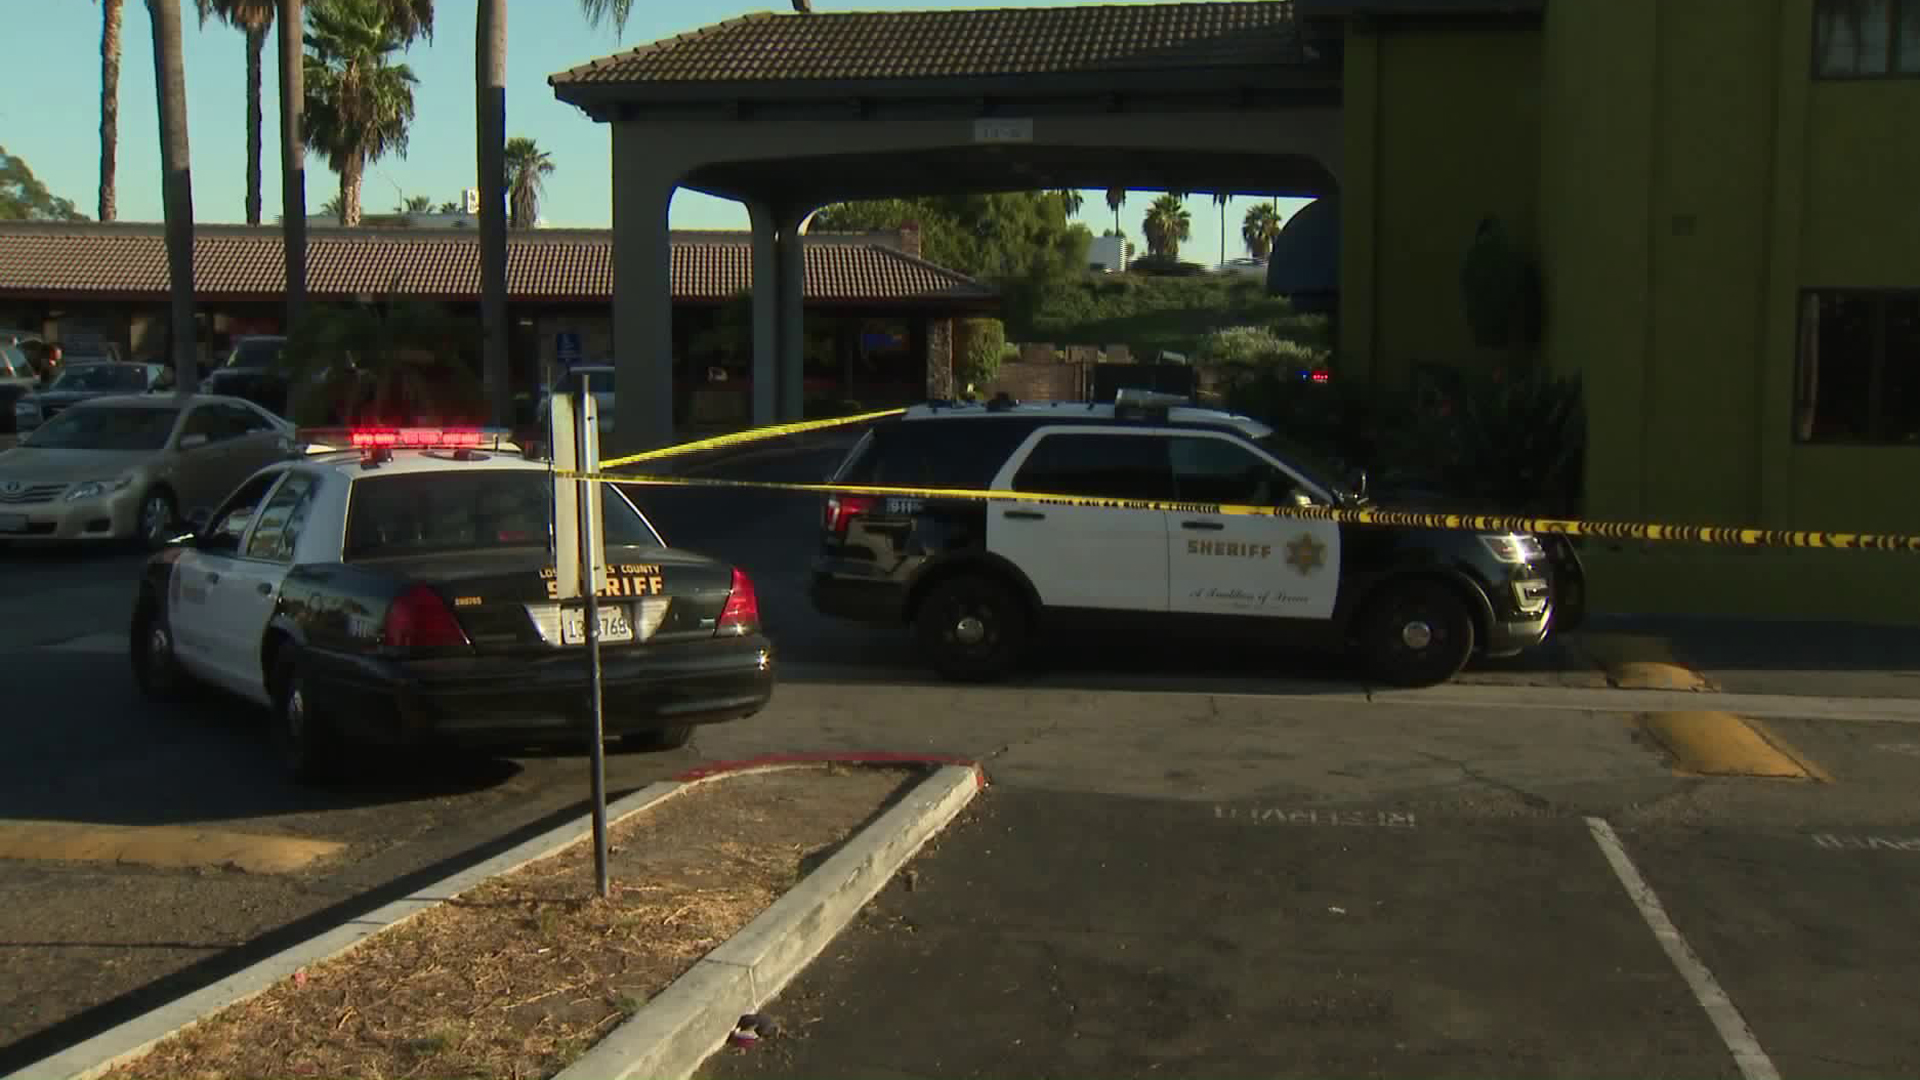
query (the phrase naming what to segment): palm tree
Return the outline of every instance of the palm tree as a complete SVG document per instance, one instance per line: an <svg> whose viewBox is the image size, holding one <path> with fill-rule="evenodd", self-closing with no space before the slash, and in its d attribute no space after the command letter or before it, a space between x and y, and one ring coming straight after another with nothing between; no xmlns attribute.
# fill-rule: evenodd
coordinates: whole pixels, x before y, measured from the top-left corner
<svg viewBox="0 0 1920 1080"><path fill-rule="evenodd" d="M439 204L438 208L438 212L442 214L450 214L459 213L461 209L461 203L450 200Z"/></svg>
<svg viewBox="0 0 1920 1080"><path fill-rule="evenodd" d="M505 80L507 43L506 0L476 0L476 160L480 199L480 233L483 378L494 423L509 424L512 418L512 390L510 379L506 309L507 228ZM632 0L580 0L581 11L591 26L611 17L616 33L622 32L632 9Z"/></svg>
<svg viewBox="0 0 1920 1080"><path fill-rule="evenodd" d="M1116 234L1124 235L1121 229L1120 213L1127 199L1127 189L1122 187L1113 187L1106 190L1106 202L1110 210L1114 213Z"/></svg>
<svg viewBox="0 0 1920 1080"><path fill-rule="evenodd" d="M210 16L216 16L245 35L247 48L246 83L247 118L247 173L246 218L249 225L260 225L262 209L262 78L263 58L267 35L276 14L277 0L197 0L200 23L203 27Z"/></svg>
<svg viewBox="0 0 1920 1080"><path fill-rule="evenodd" d="M1077 213L1084 203L1084 199L1079 189L1059 189L1057 193L1061 200L1066 217L1070 219Z"/></svg>
<svg viewBox="0 0 1920 1080"><path fill-rule="evenodd" d="M321 212L344 221L344 202L342 196L338 192L323 203L321 207Z"/></svg>
<svg viewBox="0 0 1920 1080"><path fill-rule="evenodd" d="M98 200L98 217L101 222L114 221L116 214L116 192L118 93L121 48L122 0L103 0L102 30L100 48L101 57L100 154L100 174Z"/></svg>
<svg viewBox="0 0 1920 1080"><path fill-rule="evenodd" d="M168 331L177 385L188 388L197 382L194 300L194 230L186 97L179 0L146 0L151 18L162 169L162 186L171 299Z"/></svg>
<svg viewBox="0 0 1920 1080"><path fill-rule="evenodd" d="M405 156L408 142L408 127L414 116L413 86L418 82L408 66L391 60L407 43L385 0L325 0L309 9L310 27L305 74L308 146L327 155L330 167L339 175L343 226L357 226L361 219L361 187L365 166L392 152Z"/></svg>
<svg viewBox="0 0 1920 1080"><path fill-rule="evenodd" d="M1225 249L1225 216L1231 195L1223 192L1213 192L1212 201L1219 209L1220 233L1219 262L1223 267L1226 261Z"/></svg>
<svg viewBox="0 0 1920 1080"><path fill-rule="evenodd" d="M1178 258L1180 244L1191 237L1191 218L1179 196L1168 192L1155 200L1145 218L1143 227L1151 254L1171 260Z"/></svg>
<svg viewBox="0 0 1920 1080"><path fill-rule="evenodd" d="M430 196L415 196L405 198L400 204L395 206L394 212L399 214L420 213L431 213L434 208L434 203Z"/></svg>
<svg viewBox="0 0 1920 1080"><path fill-rule="evenodd" d="M1269 256L1283 224L1274 203L1269 202L1256 205L1248 210L1244 218L1241 234L1249 253L1256 258L1264 260Z"/></svg>
<svg viewBox="0 0 1920 1080"><path fill-rule="evenodd" d="M307 268L306 256L307 202L305 178L306 140L303 29L306 25L304 0L278 0L278 78L280 93L280 134L282 173L282 222L286 287L286 325L290 328L299 322L305 308ZM433 0L385 0L394 23L407 41L433 37Z"/></svg>
<svg viewBox="0 0 1920 1080"><path fill-rule="evenodd" d="M510 208L510 227L517 229L534 228L538 220L539 201L543 191L543 177L554 172L555 168L549 153L538 148L535 140L525 137L514 137L505 143L504 156L506 161Z"/></svg>

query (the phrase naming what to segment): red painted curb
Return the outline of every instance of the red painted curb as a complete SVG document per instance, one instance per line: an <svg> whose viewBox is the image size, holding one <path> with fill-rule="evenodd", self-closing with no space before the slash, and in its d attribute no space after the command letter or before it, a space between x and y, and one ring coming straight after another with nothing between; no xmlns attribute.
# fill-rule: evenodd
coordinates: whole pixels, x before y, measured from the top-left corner
<svg viewBox="0 0 1920 1080"><path fill-rule="evenodd" d="M811 753L774 754L734 761L718 762L700 766L672 777L674 781L687 782L709 778L727 773L780 765L838 764L865 765L952 765L973 768L980 788L986 785L985 772L976 760L956 756L912 754L885 752L815 752Z"/></svg>

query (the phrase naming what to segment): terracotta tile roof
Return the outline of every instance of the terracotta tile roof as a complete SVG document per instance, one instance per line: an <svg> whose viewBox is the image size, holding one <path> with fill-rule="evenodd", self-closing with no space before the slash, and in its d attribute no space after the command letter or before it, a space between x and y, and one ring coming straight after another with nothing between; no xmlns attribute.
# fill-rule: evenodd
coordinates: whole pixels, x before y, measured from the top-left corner
<svg viewBox="0 0 1920 1080"><path fill-rule="evenodd" d="M0 223L0 296L164 299L169 285L163 231L158 225ZM382 294L395 284L403 295L436 299L478 299L478 235L468 230L352 230L315 228L309 234L309 292L318 299ZM976 280L913 256L877 236L857 234L808 237L804 296L812 302L939 303L988 301L996 294ZM606 230L541 230L537 235L509 237L508 296L514 301L610 301L612 289L612 237ZM196 232L196 285L202 300L277 297L284 287L281 238L277 229L202 225ZM697 232L674 235L672 279L675 301L724 301L751 287L750 233Z"/></svg>
<svg viewBox="0 0 1920 1080"><path fill-rule="evenodd" d="M693 84L844 80L885 80L1047 75L1090 75L1282 64L1303 58L1290 0L1216 0L1209 2L890 12L755 13L718 23L555 74L548 81L556 87L626 84Z"/></svg>

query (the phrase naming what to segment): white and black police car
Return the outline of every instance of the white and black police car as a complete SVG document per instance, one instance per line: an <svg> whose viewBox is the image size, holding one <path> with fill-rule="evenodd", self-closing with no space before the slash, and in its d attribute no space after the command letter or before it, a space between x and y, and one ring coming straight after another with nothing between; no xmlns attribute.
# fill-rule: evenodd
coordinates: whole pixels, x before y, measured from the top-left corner
<svg viewBox="0 0 1920 1080"><path fill-rule="evenodd" d="M1399 687L1450 681L1475 655L1510 656L1546 640L1552 620L1557 577L1536 536L1340 522L1301 516L1252 516L960 497L835 494L825 499L821 545L813 564L810 591L814 608L830 616L913 629L930 665L950 680L992 680L1007 674L1037 635L1146 630L1167 637L1267 635L1276 645L1330 646L1356 653L1372 680ZM1029 492L1107 500L1384 510L1366 497L1363 476L1352 482L1263 423L1166 395L1122 391L1113 403L922 404L869 429L829 480L843 486Z"/></svg>

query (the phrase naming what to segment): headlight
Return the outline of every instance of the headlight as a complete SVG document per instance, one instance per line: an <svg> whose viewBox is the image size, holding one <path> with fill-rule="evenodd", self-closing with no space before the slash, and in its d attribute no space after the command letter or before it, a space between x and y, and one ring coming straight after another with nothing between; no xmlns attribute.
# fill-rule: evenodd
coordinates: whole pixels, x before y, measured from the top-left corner
<svg viewBox="0 0 1920 1080"><path fill-rule="evenodd" d="M132 478L123 476L115 479L83 482L73 487L65 496L66 501L77 501L95 498L125 489L132 483Z"/></svg>
<svg viewBox="0 0 1920 1080"><path fill-rule="evenodd" d="M1481 534L1479 539L1499 562L1515 564L1543 560L1545 556L1544 550L1537 537L1521 534Z"/></svg>

